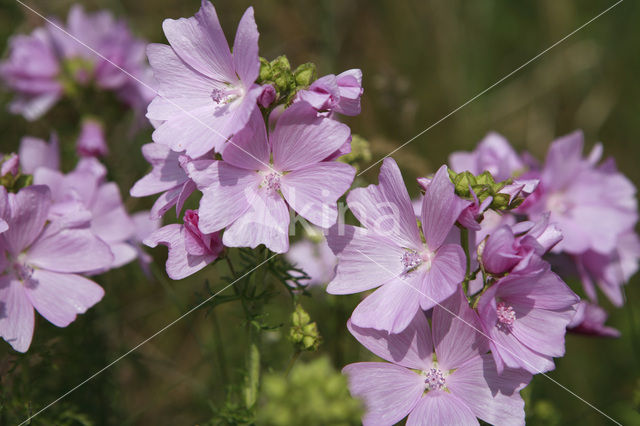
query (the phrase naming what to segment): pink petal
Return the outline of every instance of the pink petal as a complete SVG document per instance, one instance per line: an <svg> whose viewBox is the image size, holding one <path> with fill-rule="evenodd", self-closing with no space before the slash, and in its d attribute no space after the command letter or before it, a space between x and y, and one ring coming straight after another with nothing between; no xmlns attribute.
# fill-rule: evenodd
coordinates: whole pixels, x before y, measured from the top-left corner
<svg viewBox="0 0 640 426"><path fill-rule="evenodd" d="M429 324L423 312L419 311L406 329L400 333L394 334L375 329L358 327L349 320L347 326L352 335L364 346L376 355L386 360L402 366L413 369L424 370L431 366L433 351Z"/></svg>
<svg viewBox="0 0 640 426"><path fill-rule="evenodd" d="M433 340L438 363L442 369L449 370L457 368L468 360L488 351L488 344L482 333L482 328L476 313L469 306L461 286L456 293L439 306L434 307L432 319L433 329Z"/></svg>
<svg viewBox="0 0 640 426"><path fill-rule="evenodd" d="M177 152L185 151L188 156L195 158L202 156L217 146L221 145L232 133L228 130L229 120L229 113L221 117L215 117L215 105L208 105L194 109L179 112L163 123L153 132L152 137L154 142L165 145Z"/></svg>
<svg viewBox="0 0 640 426"><path fill-rule="evenodd" d="M236 72L244 84L248 86L257 80L260 68L260 64L258 56L258 39L259 35L255 21L253 8L249 7L245 12L239 23L234 41L233 52L233 64Z"/></svg>
<svg viewBox="0 0 640 426"><path fill-rule="evenodd" d="M278 253L285 253L289 247L288 233L289 229L290 216L288 208L281 196L277 193L268 194L266 190L258 190L257 195L251 203L249 209L242 214L233 224L226 229L223 236L223 245L230 247L248 247L255 248L262 243L272 251Z"/></svg>
<svg viewBox="0 0 640 426"><path fill-rule="evenodd" d="M93 216L91 227L92 231L106 242L120 242L129 239L133 236L135 231L133 222L126 211L123 204L118 187L115 183L110 182L100 186L96 195L96 199L91 209Z"/></svg>
<svg viewBox="0 0 640 426"><path fill-rule="evenodd" d="M265 124L259 109L255 107L246 127L233 136L231 140L226 143L222 155L224 161L239 168L250 170L267 170L270 160L270 155Z"/></svg>
<svg viewBox="0 0 640 426"><path fill-rule="evenodd" d="M351 294L375 288L399 276L403 271L403 266L401 261L404 250L385 238L377 235L363 228L338 224L330 229L327 236L327 241L330 248L339 259L335 277L326 289L329 294Z"/></svg>
<svg viewBox="0 0 640 426"><path fill-rule="evenodd" d="M463 200L456 195L454 186L450 179L447 171L447 167L443 165L437 172L433 179L425 191L421 213L422 221L422 227L427 245L432 250L436 250L443 242L462 211L469 206L470 202Z"/></svg>
<svg viewBox="0 0 640 426"><path fill-rule="evenodd" d="M105 291L98 285L92 281L79 275L60 273L36 269L29 283L25 285L28 298L39 313L53 324L59 327L65 327L75 320L77 314L81 314L101 300Z"/></svg>
<svg viewBox="0 0 640 426"><path fill-rule="evenodd" d="M23 284L11 276L4 276L0 277L0 336L12 346L15 350L23 353L27 351L30 345L32 339L34 328L34 313L32 305L27 297Z"/></svg>
<svg viewBox="0 0 640 426"><path fill-rule="evenodd" d="M163 44L150 44L147 48L147 54L159 87L158 95L148 107L147 117L156 120L167 120L185 110L191 110L206 106L213 106L214 104L211 93L217 82L193 69L182 61L171 47Z"/></svg>
<svg viewBox="0 0 640 426"><path fill-rule="evenodd" d="M354 310L351 319L354 325L364 328L371 328L388 331L390 333L399 333L406 329L413 319L420 308L419 275L415 274L397 278L385 284L364 299Z"/></svg>
<svg viewBox="0 0 640 426"><path fill-rule="evenodd" d="M422 309L426 310L443 302L453 294L454 294L464 278L465 274L465 256L461 246L454 244L448 244L441 247L437 252L431 263L430 269L424 273L422 285L420 287L423 294L420 301Z"/></svg>
<svg viewBox="0 0 640 426"><path fill-rule="evenodd" d="M10 228L1 235L9 252L16 255L29 246L38 236L41 232L47 219L51 203L51 193L48 187L41 185L34 185L22 189L16 194L10 194L8 198L9 202L10 216L5 218Z"/></svg>
<svg viewBox="0 0 640 426"><path fill-rule="evenodd" d="M524 402L519 393L531 380L531 374L521 369L515 369L507 368L498 376L494 360L489 353L481 356L475 357L460 367L447 378L447 386L452 394L464 400L466 406L479 418L491 424L518 425L524 425Z"/></svg>
<svg viewBox="0 0 640 426"><path fill-rule="evenodd" d="M342 146L350 138L350 130L348 126L331 119L319 116L311 106L304 102L299 102L293 104L282 113L270 138L272 146L274 165L279 171L293 171L320 162Z"/></svg>
<svg viewBox="0 0 640 426"><path fill-rule="evenodd" d="M582 153L584 141L584 134L579 130L557 139L552 143L547 153L544 170L542 172L541 180L549 189L562 188L568 184L575 176L582 166L583 162L582 157Z"/></svg>
<svg viewBox="0 0 640 426"><path fill-rule="evenodd" d="M59 150L57 137L52 136L49 143L41 139L30 137L25 137L21 139L19 151L20 163L23 173L33 174L37 168L43 167L55 170L59 170Z"/></svg>
<svg viewBox="0 0 640 426"><path fill-rule="evenodd" d="M52 235L46 235L36 241L28 252L26 262L39 268L65 273L81 272L90 271L110 266L114 259L109 247L106 243L97 237L89 229L65 229Z"/></svg>
<svg viewBox="0 0 640 426"><path fill-rule="evenodd" d="M171 150L166 146L154 143L142 145L142 153L146 160L151 164L153 168L151 172L136 182L130 191L131 195L135 197L142 197L166 191L180 185L187 180L187 176L180 164L179 160L180 154Z"/></svg>
<svg viewBox="0 0 640 426"><path fill-rule="evenodd" d="M202 163L198 161L188 163L188 173L203 194L200 204L199 215L199 228L204 233L212 233L220 230L230 225L246 212L254 201L262 178L257 172L238 168L220 161Z"/></svg>
<svg viewBox="0 0 640 426"><path fill-rule="evenodd" d="M201 73L222 82L235 82L231 53L226 39L221 27L214 7L208 0L202 0L201 8L193 17L174 20L166 19L163 23L163 29L167 39L180 58Z"/></svg>
<svg viewBox="0 0 640 426"><path fill-rule="evenodd" d="M346 365L342 371L348 378L350 391L353 396L363 400L366 407L366 412L363 418L363 424L367 426L384 425L392 425L404 418L415 406L420 399L424 390L424 382L420 375L405 368L391 364L375 362L363 362Z"/></svg>
<svg viewBox="0 0 640 426"><path fill-rule="evenodd" d="M297 170L285 175L281 179L281 191L288 204L299 214L314 224L323 228L328 228L337 222L337 201L350 187L355 175L355 169L350 165L339 162L322 162L303 169Z"/></svg>
<svg viewBox="0 0 640 426"><path fill-rule="evenodd" d="M423 396L407 418L406 426L420 426L443 425L458 426L475 425L479 424L476 417L462 400L451 394L440 391L430 391L424 397Z"/></svg>
<svg viewBox="0 0 640 426"><path fill-rule="evenodd" d="M422 248L422 244L419 231L410 199L399 169L393 158L386 158L380 170L378 185L370 185L365 188L358 188L351 191L347 197L349 207L364 226L379 235L384 236L392 240L401 247L410 248L418 250Z"/></svg>
<svg viewBox="0 0 640 426"><path fill-rule="evenodd" d="M150 247L156 247L159 243L168 247L168 256L166 264L166 270L169 277L174 280L182 279L195 273L202 269L217 258L214 255L194 256L187 253L185 246L183 226L178 224L170 224L157 230L144 240L144 244Z"/></svg>

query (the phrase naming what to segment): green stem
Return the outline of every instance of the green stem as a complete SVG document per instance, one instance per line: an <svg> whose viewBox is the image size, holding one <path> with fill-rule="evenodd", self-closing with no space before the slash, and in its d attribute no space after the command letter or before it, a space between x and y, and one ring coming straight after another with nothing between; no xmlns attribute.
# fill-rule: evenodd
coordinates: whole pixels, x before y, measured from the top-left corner
<svg viewBox="0 0 640 426"><path fill-rule="evenodd" d="M246 381L244 391L245 406L249 409L253 408L257 400L260 375L260 359L259 342L260 338L259 331L250 321L247 325L248 329L248 336L249 340L246 358L246 372L247 370Z"/></svg>
<svg viewBox="0 0 640 426"><path fill-rule="evenodd" d="M224 352L224 348L222 340L221 328L218 321L216 311L215 309L211 309L211 316L214 329L214 333L216 334L215 345L216 350L223 383L228 383L228 379L226 357Z"/></svg>
<svg viewBox="0 0 640 426"><path fill-rule="evenodd" d="M285 372L285 377L289 377L288 376L293 367L295 363L299 357L301 353L301 351L297 350L293 355L291 359Z"/></svg>

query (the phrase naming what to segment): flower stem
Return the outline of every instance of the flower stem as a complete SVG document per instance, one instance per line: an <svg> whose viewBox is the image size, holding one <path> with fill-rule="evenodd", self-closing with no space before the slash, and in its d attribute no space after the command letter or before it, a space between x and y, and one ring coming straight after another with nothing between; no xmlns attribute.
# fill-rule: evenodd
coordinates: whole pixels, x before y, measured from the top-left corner
<svg viewBox="0 0 640 426"><path fill-rule="evenodd" d="M248 328L248 336L249 340L246 358L246 373L247 371L244 393L245 406L250 410L254 407L257 400L260 375L260 370L259 331L253 323L249 322L247 326Z"/></svg>

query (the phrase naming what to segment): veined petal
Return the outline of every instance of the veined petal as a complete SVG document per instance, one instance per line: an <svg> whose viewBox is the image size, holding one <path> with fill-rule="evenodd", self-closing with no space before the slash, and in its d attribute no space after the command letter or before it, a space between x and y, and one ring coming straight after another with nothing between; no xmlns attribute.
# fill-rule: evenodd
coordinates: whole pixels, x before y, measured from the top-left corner
<svg viewBox="0 0 640 426"><path fill-rule="evenodd" d="M41 185L34 185L22 189L16 194L9 194L8 198L10 214L5 219L9 227L2 235L6 246L9 252L13 254L17 254L33 243L41 232L47 219L51 204L51 193L48 187Z"/></svg>
<svg viewBox="0 0 640 426"><path fill-rule="evenodd" d="M278 193L269 193L265 190L259 190L247 210L230 226L226 230L223 236L223 245L231 247L248 247L255 248L262 243L272 251L278 253L285 253L289 247L288 235L290 216L287 205Z"/></svg>
<svg viewBox="0 0 640 426"><path fill-rule="evenodd" d="M422 244L419 231L410 198L398 166L392 158L386 158L380 170L378 185L370 185L365 188L358 188L351 191L347 197L349 207L362 225L379 235L384 236L392 240L399 246L418 250L422 248Z"/></svg>
<svg viewBox="0 0 640 426"><path fill-rule="evenodd" d="M407 426L420 426L443 425L456 426L479 425L476 417L463 401L459 398L451 394L440 391L431 391L422 397L410 414L406 423Z"/></svg>
<svg viewBox="0 0 640 426"><path fill-rule="evenodd" d="M23 285L11 275L5 275L0 278L0 313L0 336L12 346L16 351L24 353L28 350L32 339L34 327L34 311L32 305L27 296Z"/></svg>
<svg viewBox="0 0 640 426"><path fill-rule="evenodd" d="M39 269L34 271L32 278L25 286L27 296L37 311L50 322L59 327L65 327L75 320L77 314L81 314L101 300L105 291L97 284L90 280L81 276L73 274L60 273Z"/></svg>
<svg viewBox="0 0 640 426"><path fill-rule="evenodd" d="M420 302L423 310L427 310L443 302L456 292L464 278L465 272L465 256L461 246L454 244L446 244L439 249L431 262L431 268L423 274L423 281L420 287L422 294Z"/></svg>
<svg viewBox="0 0 640 426"><path fill-rule="evenodd" d="M270 159L270 155L265 124L259 109L254 108L246 127L236 134L225 145L222 155L224 161L239 168L250 170L263 170L267 169Z"/></svg>
<svg viewBox="0 0 640 426"><path fill-rule="evenodd" d="M350 165L339 162L322 162L303 169L297 170L285 175L281 179L281 191L288 204L299 214L321 228L328 228L336 223L337 217L337 201L350 187L355 175L355 169Z"/></svg>
<svg viewBox="0 0 640 426"><path fill-rule="evenodd" d="M260 68L260 63L258 55L258 43L259 33L255 21L253 7L249 7L245 12L239 23L234 41L233 52L233 64L236 72L243 83L247 86L253 83L257 79Z"/></svg>
<svg viewBox="0 0 640 426"><path fill-rule="evenodd" d="M272 148L274 164L279 171L290 171L297 170L322 161L342 146L350 138L350 131L349 127L332 119L321 116L306 102L297 102L286 109L278 119L276 126L270 137Z"/></svg>
<svg viewBox="0 0 640 426"><path fill-rule="evenodd" d="M229 46L221 27L214 7L208 0L202 0L201 9L191 18L167 19L163 22L163 29L166 37L170 44L182 60L201 73L222 82L235 82L232 57Z"/></svg>
<svg viewBox="0 0 640 426"><path fill-rule="evenodd" d="M404 250L385 238L377 235L363 228L346 225L338 224L328 230L327 241L329 246L333 252L339 259L335 277L326 289L329 294L351 294L375 288L397 277L403 272L402 257Z"/></svg>
<svg viewBox="0 0 640 426"><path fill-rule="evenodd" d="M405 368L391 364L375 362L363 362L346 365L341 372L348 376L350 391L352 395L363 400L366 407L366 412L363 418L363 424L367 426L381 426L392 425L404 418L415 406L420 399L424 389L424 382L421 376Z"/></svg>
<svg viewBox="0 0 640 426"><path fill-rule="evenodd" d="M371 328L358 327L349 320L347 326L352 335L364 346L376 355L386 360L408 368L423 370L427 369L432 363L433 348L429 324L423 312L419 311L406 329L400 333L391 333Z"/></svg>

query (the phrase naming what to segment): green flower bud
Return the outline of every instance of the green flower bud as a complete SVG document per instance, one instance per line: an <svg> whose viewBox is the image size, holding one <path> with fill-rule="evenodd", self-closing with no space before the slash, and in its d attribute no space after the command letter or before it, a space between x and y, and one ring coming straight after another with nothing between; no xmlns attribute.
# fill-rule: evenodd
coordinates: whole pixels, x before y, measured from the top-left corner
<svg viewBox="0 0 640 426"><path fill-rule="evenodd" d="M499 210L503 210L508 208L509 206L510 196L507 194L497 193L499 194L495 194L493 200L491 204L491 208Z"/></svg>
<svg viewBox="0 0 640 426"><path fill-rule="evenodd" d="M308 87L311 83L317 79L317 72L315 64L309 62L301 65L297 67L293 74L295 79L296 85L300 88L304 88Z"/></svg>
<svg viewBox="0 0 640 426"><path fill-rule="evenodd" d="M268 60L262 57L260 57L260 70L259 74L258 81L259 84L263 84L271 80L272 78L272 70L271 65Z"/></svg>
<svg viewBox="0 0 640 426"><path fill-rule="evenodd" d="M292 326L289 331L289 339L296 347L297 351L316 351L318 348L321 341L321 337L318 331L316 322L311 322L310 315L303 309L301 305L296 305L295 311L291 314Z"/></svg>

